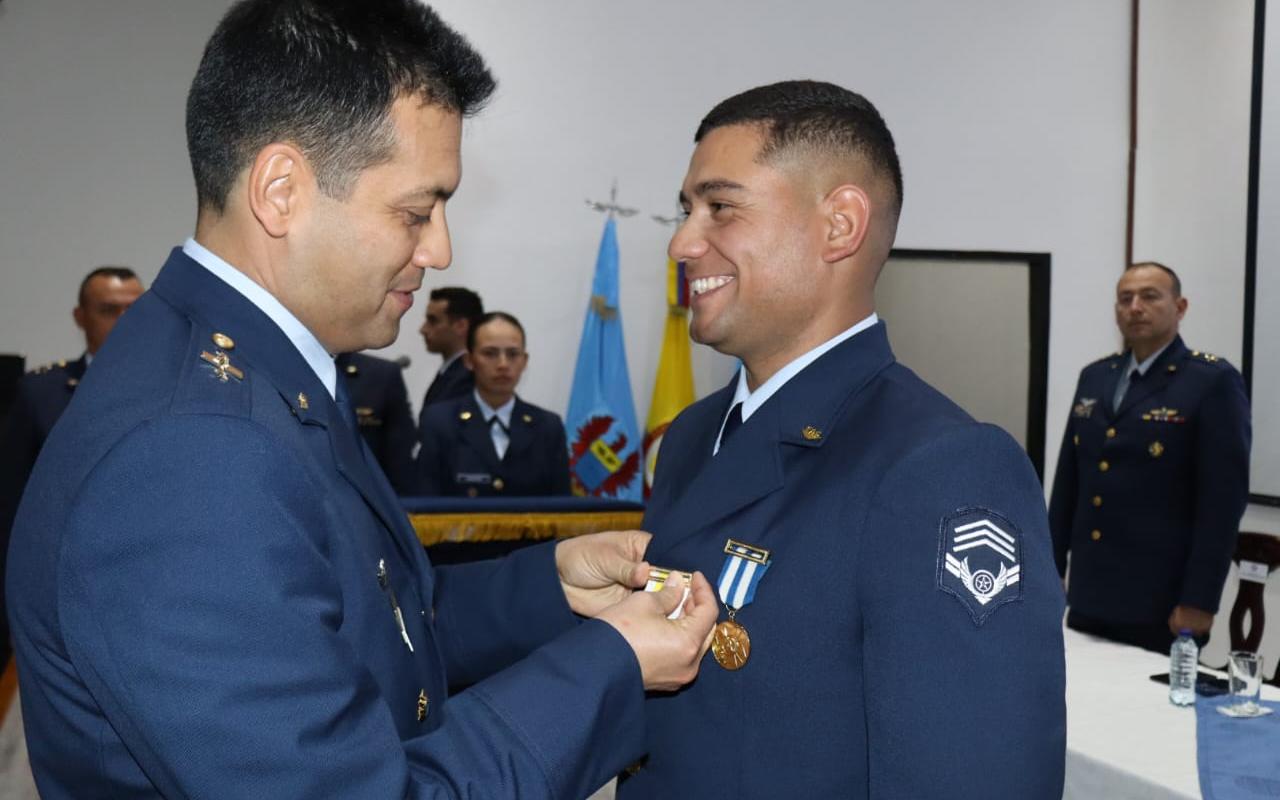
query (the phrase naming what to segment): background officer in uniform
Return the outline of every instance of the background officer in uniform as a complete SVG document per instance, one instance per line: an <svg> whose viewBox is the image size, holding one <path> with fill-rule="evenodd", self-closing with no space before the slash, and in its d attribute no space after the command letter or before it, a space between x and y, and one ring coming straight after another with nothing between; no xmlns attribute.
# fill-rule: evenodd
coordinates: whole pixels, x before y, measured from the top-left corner
<svg viewBox="0 0 1280 800"><path fill-rule="evenodd" d="M418 434L410 409L401 364L364 353L341 354L335 360L339 376L345 381L356 416L360 432L397 494L407 496L420 494L412 452Z"/></svg>
<svg viewBox="0 0 1280 800"><path fill-rule="evenodd" d="M0 425L0 589L3 585L3 570L10 532L19 502L39 452L53 427L69 403L87 367L121 316L143 292L144 288L133 270L119 266L103 266L94 269L82 280L72 318L85 337L85 352L78 358L41 367L29 373L19 382L13 406ZM0 613L0 668L8 660L9 646L7 614ZM0 612L5 609L0 597Z"/></svg>
<svg viewBox="0 0 1280 800"><path fill-rule="evenodd" d="M443 361L435 377L425 393L419 420L429 405L468 395L474 387L473 376L463 360L470 329L484 314L481 298L473 291L460 287L442 287L431 291L424 321L420 329L428 351L440 355Z"/></svg>
<svg viewBox="0 0 1280 800"><path fill-rule="evenodd" d="M1051 495L1050 516L1058 571L1065 575L1069 560L1067 625L1076 629L1165 653L1181 628L1206 641L1233 555L1239 522L1247 503L1251 427L1249 407L1241 375L1218 356L1186 349L1177 330L1188 306L1176 274L1164 265L1148 262L1131 266L1116 285L1116 321L1127 350L1092 363L1082 370L1066 427Z"/></svg>
<svg viewBox="0 0 1280 800"><path fill-rule="evenodd" d="M874 286L892 246L903 193L898 158L885 122L865 98L832 84L792 81L753 89L718 104L702 122L680 199L687 216L670 243L670 257L685 262L691 285L691 337L742 360L743 368L728 386L691 406L672 423L663 442L643 527L654 534L646 558L663 567L716 574L724 607L715 636L715 658L689 688L647 701L648 760L619 785L619 798L1029 798L1061 798L1065 750L1062 590L1054 570L1041 488L1024 453L1004 431L974 420L895 361L874 308ZM757 562L727 551L729 539L752 546Z"/></svg>
<svg viewBox="0 0 1280 800"><path fill-rule="evenodd" d="M173 251L151 289L120 322L46 444L14 524L8 589L29 751L38 789L47 800L90 797L489 798L584 797L640 753L644 690L675 688L693 678L715 615L706 579L696 578L683 617L668 619L681 593L643 594L643 532L606 533L528 548L501 560L433 570L382 471L371 465L331 354L383 347L392 342L427 269L443 269L452 257L444 206L459 184L462 118L489 97L494 84L479 54L418 0L248 0L231 6L206 48L188 97L186 126L199 203L195 236ZM449 681L474 687L446 697Z"/></svg>
<svg viewBox="0 0 1280 800"><path fill-rule="evenodd" d="M514 391L528 362L524 330L516 318L504 312L489 312L469 330L465 359L476 380L472 394L424 409L419 462L425 494L465 496L545 496L570 494L566 435L560 418L556 414L521 400Z"/></svg>

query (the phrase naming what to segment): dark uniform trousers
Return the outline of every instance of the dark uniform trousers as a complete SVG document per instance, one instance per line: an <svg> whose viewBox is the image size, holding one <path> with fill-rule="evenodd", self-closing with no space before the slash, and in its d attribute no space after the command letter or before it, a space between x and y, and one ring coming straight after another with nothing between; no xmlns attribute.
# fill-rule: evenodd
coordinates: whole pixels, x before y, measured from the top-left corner
<svg viewBox="0 0 1280 800"><path fill-rule="evenodd" d="M493 445L490 427L485 421L473 393L454 400L435 404L424 410L420 434L422 443L417 457L421 484L426 495L483 497L492 496L526 497L570 495L570 485L566 436L562 422L558 415L517 398L511 417L508 448L500 460Z"/></svg>
<svg viewBox="0 0 1280 800"><path fill-rule="evenodd" d="M534 546L502 560L433 570L390 486L316 375L282 331L259 308L176 249L152 287L119 322L45 446L18 512L10 554L8 590L30 760L44 798L275 797L339 798L584 797L640 753L642 681L634 654L612 626L572 615L557 579L553 546ZM463 693L445 696L450 682L475 684Z"/></svg>
<svg viewBox="0 0 1280 800"><path fill-rule="evenodd" d="M645 559L662 567L703 571L714 583L724 563L727 538L770 550L770 564L750 603L735 615L750 637L749 659L735 672L707 659L695 683L673 695L653 695L646 703L647 758L619 784L619 799L680 797L731 800L739 798L1008 798L1056 800L1062 796L1065 728L1062 590L1054 570L1041 489L1026 455L1003 430L981 425L893 360L883 322L835 346L785 384L711 456L735 383L691 406L674 421L664 439L643 527L654 534ZM968 589L948 567L956 552L955 571L970 574Z"/></svg>
<svg viewBox="0 0 1280 800"><path fill-rule="evenodd" d="M1085 631L1166 653L1174 637L1166 621L1176 605L1186 605L1216 614L1235 544L1239 522L1247 503L1251 428L1248 402L1240 374L1224 360L1205 353L1189 351L1178 336L1141 378L1134 378L1118 410L1112 402L1129 354L1116 354L1090 364L1081 373L1063 439L1049 505L1058 574L1066 574L1069 555L1068 624Z"/></svg>
<svg viewBox="0 0 1280 800"><path fill-rule="evenodd" d="M409 405L401 367L394 362L363 353L340 354L335 361L340 380L345 380L361 434L397 494L407 496L421 494L412 454L418 436Z"/></svg>
<svg viewBox="0 0 1280 800"><path fill-rule="evenodd" d="M13 405L0 426L0 589L3 585L4 566L12 527L19 503L38 455L51 430L69 404L86 368L86 356L72 361L62 361L30 371L19 382ZM7 615L4 602L0 596L0 669L7 662L10 652Z"/></svg>

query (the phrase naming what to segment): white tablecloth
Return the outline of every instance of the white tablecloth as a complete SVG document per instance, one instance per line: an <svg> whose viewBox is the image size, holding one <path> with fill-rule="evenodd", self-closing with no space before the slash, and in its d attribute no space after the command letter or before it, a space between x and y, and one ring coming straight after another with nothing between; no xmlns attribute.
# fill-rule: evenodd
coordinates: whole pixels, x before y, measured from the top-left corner
<svg viewBox="0 0 1280 800"><path fill-rule="evenodd" d="M1168 703L1168 686L1151 681L1149 675L1168 671L1168 657L1065 629L1067 687L1068 745L1064 799L1069 800L1183 800L1200 798L1196 756L1196 713L1193 707L1180 708ZM1263 698L1280 700L1280 690L1264 685Z"/></svg>

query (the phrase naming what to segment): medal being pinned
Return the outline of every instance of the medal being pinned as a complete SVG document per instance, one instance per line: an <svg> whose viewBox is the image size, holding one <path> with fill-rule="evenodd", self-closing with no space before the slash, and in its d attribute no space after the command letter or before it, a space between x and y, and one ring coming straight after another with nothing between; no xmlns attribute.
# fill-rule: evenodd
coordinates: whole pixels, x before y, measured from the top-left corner
<svg viewBox="0 0 1280 800"><path fill-rule="evenodd" d="M735 619L739 611L752 602L757 587L771 563L769 551L729 539L724 548L727 557L717 582L719 599L725 604L729 619L719 623L714 629L711 650L717 663L726 670L734 671L743 667L749 659L751 646L750 639L745 627Z"/></svg>

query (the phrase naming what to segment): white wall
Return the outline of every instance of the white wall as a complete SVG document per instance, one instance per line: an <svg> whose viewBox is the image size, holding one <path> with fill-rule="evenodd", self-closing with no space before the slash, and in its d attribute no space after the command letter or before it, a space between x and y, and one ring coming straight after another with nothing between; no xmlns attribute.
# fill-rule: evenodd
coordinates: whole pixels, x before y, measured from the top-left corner
<svg viewBox="0 0 1280 800"><path fill-rule="evenodd" d="M522 394L555 410L564 410L602 219L584 208L583 198L604 196L616 176L623 203L640 207L647 215L621 221L623 309L637 410L644 419L663 322L665 231L647 213L671 214L698 120L716 101L752 85L795 76L828 79L856 88L877 103L897 138L906 177L906 203L898 243L902 247L1050 252L1054 269L1047 454L1050 473L1079 367L1115 347L1109 300L1124 250L1129 24L1127 4L1105 0L1069 3L1046 0L911 0L891 4L863 0L616 3L564 0L556 4L445 0L438 7L490 60L502 85L491 109L467 127L462 188L449 212L456 240L454 269L429 281L475 286L491 307L511 309L527 322L533 358ZM226 3L219 0L4 0L0 12L0 347L43 361L76 353L79 345L68 316L78 278L97 262L125 262L151 279L169 249L189 233L194 212L182 131L183 98L203 43ZM435 365L416 336L421 300L390 351L414 357L408 376L414 394L420 393ZM728 365L698 349L698 391L714 390L728 376Z"/></svg>
<svg viewBox="0 0 1280 800"><path fill-rule="evenodd" d="M1211 6L1195 2L1143 2L1139 27L1139 114L1134 225L1134 258L1162 261L1179 272L1190 305L1181 329L1188 346L1222 355L1239 367L1244 337L1243 316L1254 0L1216 0ZM1241 529L1280 533L1280 509L1250 506ZM1263 436L1257 424L1272 415L1255 389L1255 447L1274 447L1275 435ZM1277 263L1259 258L1259 276L1273 276ZM1276 358L1263 340L1253 355L1256 360ZM1266 306L1258 305L1259 319L1267 317ZM1260 229L1264 235L1269 226L1264 216ZM1268 461L1254 458L1255 466Z"/></svg>
<svg viewBox="0 0 1280 800"><path fill-rule="evenodd" d="M1254 0L1214 0L1211 13L1199 2L1145 2L1140 9L1138 143L1136 167L1134 231L1134 259L1164 262L1179 273L1190 306L1181 331L1190 347L1218 354L1239 367L1242 353L1253 23Z"/></svg>

